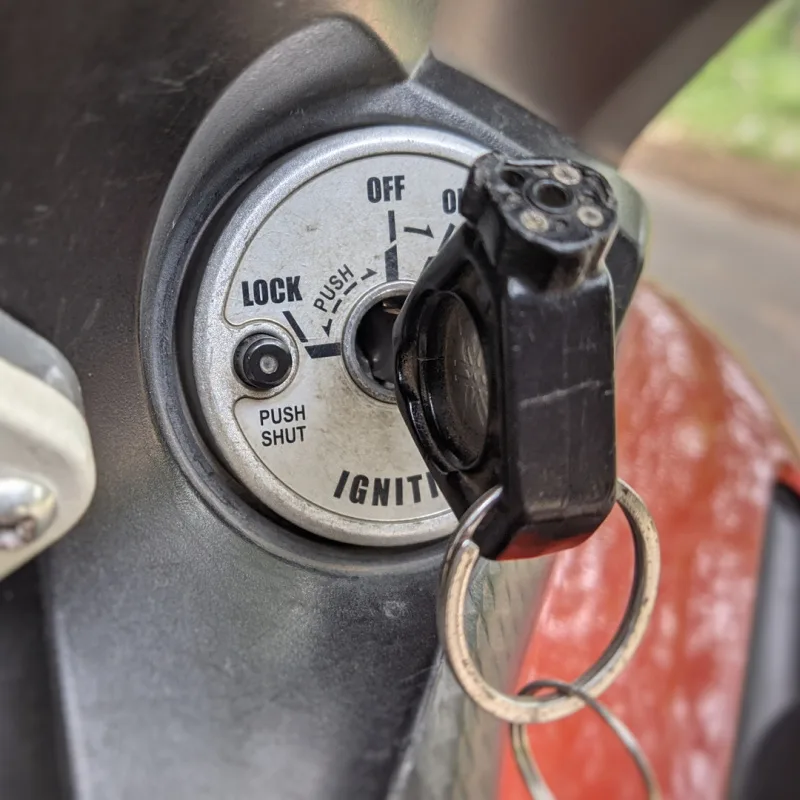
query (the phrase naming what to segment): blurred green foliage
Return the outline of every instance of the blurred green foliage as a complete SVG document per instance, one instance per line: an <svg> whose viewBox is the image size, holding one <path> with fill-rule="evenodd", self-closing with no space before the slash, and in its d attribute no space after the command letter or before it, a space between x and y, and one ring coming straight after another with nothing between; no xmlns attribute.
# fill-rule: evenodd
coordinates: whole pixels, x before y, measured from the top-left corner
<svg viewBox="0 0 800 800"><path fill-rule="evenodd" d="M681 136L750 156L800 168L800 0L781 0L760 14L720 53L708 63L698 75L666 108L659 121Z"/></svg>

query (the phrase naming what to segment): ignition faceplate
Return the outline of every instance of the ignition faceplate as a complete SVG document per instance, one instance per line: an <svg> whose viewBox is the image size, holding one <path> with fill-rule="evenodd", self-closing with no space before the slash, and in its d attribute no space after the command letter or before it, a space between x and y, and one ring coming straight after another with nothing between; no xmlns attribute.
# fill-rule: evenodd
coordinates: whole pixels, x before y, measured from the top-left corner
<svg viewBox="0 0 800 800"><path fill-rule="evenodd" d="M298 150L267 173L236 209L212 249L199 290L194 320L193 361L199 401L214 443L233 473L262 502L279 515L320 536L354 544L392 546L431 540L451 533L455 520L409 435L394 401L387 363L391 365L391 322L420 272L461 224L460 199L469 166L485 149L461 137L415 127L376 127L337 135ZM252 347L259 339L264 342L264 359ZM251 359L245 371L241 354L246 351Z"/></svg>

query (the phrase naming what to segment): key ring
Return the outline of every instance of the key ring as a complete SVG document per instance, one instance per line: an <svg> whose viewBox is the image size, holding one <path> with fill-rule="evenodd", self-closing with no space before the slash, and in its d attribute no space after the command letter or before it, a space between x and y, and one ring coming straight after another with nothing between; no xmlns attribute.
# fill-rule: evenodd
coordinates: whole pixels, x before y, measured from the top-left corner
<svg viewBox="0 0 800 800"><path fill-rule="evenodd" d="M632 589L623 618L612 640L595 664L571 684L577 692L551 694L544 698L511 696L490 685L484 678L470 653L465 627L465 601L471 577L480 556L479 548L472 540L477 529L502 496L502 487L495 487L484 494L465 514L447 551L440 579L438 611L440 637L455 677L467 695L480 707L497 718L518 725L555 721L570 715L584 706L581 693L595 699L608 688L625 668L635 653L647 629L656 599L660 568L660 552L655 525L643 501L629 485L618 478L616 498L628 521L634 540L634 572Z"/></svg>
<svg viewBox="0 0 800 800"><path fill-rule="evenodd" d="M558 695L575 697L595 712L611 729L618 738L634 761L646 787L648 800L661 800L662 796L656 777L646 757L633 734L627 726L606 708L585 691L572 684L552 679L544 679L531 682L520 691L518 695L532 695L542 689L553 689ZM523 725L511 724L511 738L514 755L529 793L534 800L555 800L554 796L544 780L535 760Z"/></svg>

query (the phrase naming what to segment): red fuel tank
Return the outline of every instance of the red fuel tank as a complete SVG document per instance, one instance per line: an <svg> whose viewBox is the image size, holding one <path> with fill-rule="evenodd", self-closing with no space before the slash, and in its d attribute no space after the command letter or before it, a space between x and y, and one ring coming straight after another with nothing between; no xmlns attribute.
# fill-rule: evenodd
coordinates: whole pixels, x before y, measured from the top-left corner
<svg viewBox="0 0 800 800"><path fill-rule="evenodd" d="M724 797L735 740L766 519L776 480L793 473L796 452L768 400L734 356L676 302L646 283L639 289L620 336L617 358L618 474L643 496L658 526L663 554L659 596L648 635L628 670L601 700L630 727L654 766L666 799L705 800ZM611 638L623 612L632 578L632 538L618 508L587 543L558 555L518 682L519 687L538 677L576 678L598 657ZM532 748L543 774L559 800L640 800L644 790L633 762L605 724L588 709L557 723L529 727ZM505 800L528 800L506 736L499 795Z"/></svg>

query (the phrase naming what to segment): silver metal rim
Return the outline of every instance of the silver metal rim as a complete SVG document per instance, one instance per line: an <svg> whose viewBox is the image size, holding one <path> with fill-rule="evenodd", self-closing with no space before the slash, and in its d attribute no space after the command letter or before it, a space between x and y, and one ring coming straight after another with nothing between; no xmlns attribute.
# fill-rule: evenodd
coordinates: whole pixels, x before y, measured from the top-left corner
<svg viewBox="0 0 800 800"><path fill-rule="evenodd" d="M270 323L253 321L241 326L232 325L224 319L224 308L231 279L247 246L268 215L293 192L321 173L354 160L382 154L416 154L444 159L467 167L487 149L459 136L412 126L387 126L352 131L336 135L295 151L259 183L237 209L212 250L200 288L194 315L193 360L199 400L203 415L226 430L214 439L221 454L231 470L252 493L280 516L316 534L347 543L374 546L403 546L442 538L452 532L454 524L452 513L448 511L411 521L377 523L336 514L300 496L270 472L252 450L231 412L234 403L241 397L265 397L265 393L244 389L230 367L229 348L249 333L267 328Z"/></svg>
<svg viewBox="0 0 800 800"><path fill-rule="evenodd" d="M460 685L476 704L495 717L513 724L526 724L550 722L569 716L584 706L583 700L575 693L569 696L551 696L543 698L511 696L490 685L483 677L470 652L466 634L464 608L471 577L480 556L479 548L472 540L475 532L500 499L503 491L497 486L479 499L466 514L446 554L439 588L439 622L441 639L451 667ZM589 696L597 698L614 682L629 663L645 635L655 604L660 571L660 552L657 531L653 520L641 498L623 481L618 478L616 499L628 521L634 539L634 572L632 589L623 618L612 640L595 664L571 684Z"/></svg>
<svg viewBox="0 0 800 800"><path fill-rule="evenodd" d="M620 741L633 760L641 776L647 792L648 800L661 800L662 796L656 776L644 752L630 729L605 707L584 690L572 684L552 679L542 679L530 683L520 691L519 695L531 695L542 689L551 689L563 697L574 697L593 710L608 726ZM544 780L533 755L524 725L512 724L511 729L512 746L516 761L531 797L535 800L554 800L554 796Z"/></svg>

